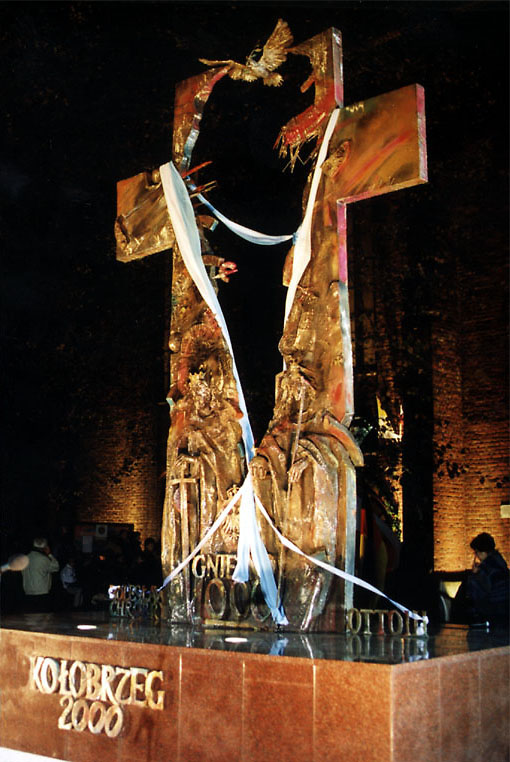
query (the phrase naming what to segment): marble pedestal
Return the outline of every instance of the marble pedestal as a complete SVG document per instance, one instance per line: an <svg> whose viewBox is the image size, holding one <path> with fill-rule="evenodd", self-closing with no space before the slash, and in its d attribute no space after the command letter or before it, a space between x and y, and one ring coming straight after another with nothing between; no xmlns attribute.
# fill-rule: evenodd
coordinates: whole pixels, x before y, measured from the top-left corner
<svg viewBox="0 0 510 762"><path fill-rule="evenodd" d="M507 762L509 746L509 674L510 652L505 636L472 634L465 628L448 628L424 641L382 636L312 635L283 633L193 632L110 620L85 614L78 618L35 615L2 619L0 681L1 692L0 745L73 762L265 762L274 758L281 762L458 762L478 759ZM100 723L109 710L110 729L116 732L117 709L113 709L116 689L121 702L122 726L117 737L109 737ZM78 624L89 624L97 629L79 631ZM103 686L96 670L103 670ZM245 639L231 643L229 637ZM65 671L74 671L71 681Z"/></svg>

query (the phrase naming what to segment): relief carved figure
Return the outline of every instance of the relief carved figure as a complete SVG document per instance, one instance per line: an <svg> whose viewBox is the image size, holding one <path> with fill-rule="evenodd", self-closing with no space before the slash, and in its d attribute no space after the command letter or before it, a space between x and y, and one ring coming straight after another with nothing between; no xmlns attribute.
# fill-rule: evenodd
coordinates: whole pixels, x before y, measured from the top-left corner
<svg viewBox="0 0 510 762"><path fill-rule="evenodd" d="M249 467L241 428L242 393L235 382L235 366L219 324L185 266L167 213L159 172L145 173L118 183L117 258L126 262L173 247L169 401L171 421L167 447L166 490L162 531L162 562L167 576L191 553L245 479L249 468L256 493L279 531L308 556L353 573L356 523L355 467L363 464L361 452L348 429L354 413L353 370L347 277L346 204L426 181L426 163L423 88L414 85L344 108L340 34L333 28L295 47L288 27L281 19L262 51L250 55L243 65L230 60L202 61L212 68L177 85L173 133L173 164L184 180L210 162L191 170L191 156L198 136L203 111L216 83L226 76L272 86L282 84L282 75L274 73L291 55L308 57L311 73L300 89L314 88L314 103L283 126L275 145L292 170L306 147L312 168L303 193L303 226L309 239L300 233L284 264L283 281L289 289L289 304L279 348L285 367L277 377L273 417ZM352 605L352 585L285 547L259 514L259 528L274 570L280 598L292 630L343 630L346 610ZM229 558L223 580L211 580L230 601L222 600L217 618L232 619L236 592L247 587L232 584L230 559L234 559L239 527L239 506L202 548L214 577L219 577L212 557ZM166 594L171 621L192 623L204 619L203 583L188 564L167 586ZM195 210L203 264L212 283L227 280L237 267L213 253L208 240L213 219ZM237 621L254 624L247 610L261 609L251 596L251 603L237 610ZM188 192L195 206L208 201L196 194L213 186L212 182L198 188L188 182ZM265 616L254 615L256 626Z"/></svg>
<svg viewBox="0 0 510 762"><path fill-rule="evenodd" d="M334 414L330 400L331 388L338 388L341 383L342 359L342 345L335 315L338 311L338 285L333 281L323 299L304 289L299 290L280 344L286 367L276 380L276 396L274 416L250 466L258 493L264 505L272 507L272 517L281 532L307 554L339 568L345 568L346 542L345 508L349 477L363 460L358 447L348 430ZM340 581L301 557L287 550L280 550L279 555L279 589L286 613L293 628L305 630L332 626L342 605L342 586ZM330 604L326 620L323 615L328 599Z"/></svg>
<svg viewBox="0 0 510 762"><path fill-rule="evenodd" d="M166 489L162 534L162 558L165 574L170 571L191 552L211 526L231 495L243 482L246 470L241 428L239 421L241 417L232 370L232 361L217 322L209 309L199 299L184 267L174 266L174 301L170 339L172 384L169 394L171 422L167 446ZM172 621L190 622L201 615L200 592L188 565L166 590ZM214 534L203 550L204 554L235 553L237 536L230 529L234 518L230 517L230 523ZM206 255L203 260L210 266L214 259Z"/></svg>
<svg viewBox="0 0 510 762"><path fill-rule="evenodd" d="M355 465L361 464L361 456L346 426L348 416L344 383L344 351L349 355L350 347L344 347L340 321L336 203L325 173L320 185L312 231L312 259L299 285L279 346L286 367L276 379L275 412L251 466L256 491L281 532L306 553L345 569L346 541L346 505ZM180 269L179 257L174 254L174 275L171 349L175 352L171 367L174 402L168 446L167 479L163 534L164 566L168 572L196 545L230 495L243 481L242 445L231 369L213 317L204 309L200 314L188 304L194 288ZM336 627L343 609L344 584L300 557L282 548L271 530L259 521L262 537L275 566L279 593L292 628L304 630ZM293 165L303 144L316 137L319 145L335 102L334 34L329 31L294 52L309 56L313 73L308 84L315 84L315 104L281 130L280 153L290 152ZM172 620L189 620L201 608L191 575L186 570L168 586ZM232 525L236 519L235 513L209 543L210 552L234 551ZM284 282L288 283L294 261L291 249L284 270ZM204 263L209 251L205 233L202 237ZM304 193L304 210L311 184L311 176Z"/></svg>

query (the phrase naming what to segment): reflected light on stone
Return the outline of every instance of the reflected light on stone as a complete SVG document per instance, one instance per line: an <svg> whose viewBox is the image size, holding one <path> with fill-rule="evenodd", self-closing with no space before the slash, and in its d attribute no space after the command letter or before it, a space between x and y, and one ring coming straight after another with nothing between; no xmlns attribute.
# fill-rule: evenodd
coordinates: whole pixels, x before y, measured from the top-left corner
<svg viewBox="0 0 510 762"><path fill-rule="evenodd" d="M233 644L249 642L248 641L248 639L243 637L228 637L224 639L226 643L235 643Z"/></svg>
<svg viewBox="0 0 510 762"><path fill-rule="evenodd" d="M82 630L93 630L97 629L97 626L96 625L88 624L79 624L81 625L77 625L77 629Z"/></svg>

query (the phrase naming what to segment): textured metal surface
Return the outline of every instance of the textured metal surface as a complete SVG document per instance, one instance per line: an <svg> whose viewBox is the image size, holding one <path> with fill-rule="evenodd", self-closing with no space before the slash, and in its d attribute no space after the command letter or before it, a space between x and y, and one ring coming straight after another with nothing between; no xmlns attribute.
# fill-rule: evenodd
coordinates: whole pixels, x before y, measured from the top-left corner
<svg viewBox="0 0 510 762"><path fill-rule="evenodd" d="M142 173L117 184L117 217L114 228L117 247L117 260L122 261L131 261L173 247L175 242L173 231L171 226L158 172Z"/></svg>
<svg viewBox="0 0 510 762"><path fill-rule="evenodd" d="M349 203L425 182L427 178L424 130L424 101L423 88L417 84L406 87L342 109L332 141L330 153L324 167L325 174L331 178L334 199Z"/></svg>
<svg viewBox="0 0 510 762"><path fill-rule="evenodd" d="M175 239L169 217L158 169L150 173L145 172L119 182L117 186L117 216L114 229L116 241L116 253L118 261L129 261L175 247ZM189 79L177 85L174 112L173 147L173 161L182 173L189 170L192 151L198 137L203 109L216 83L226 74L226 70L215 69Z"/></svg>
<svg viewBox="0 0 510 762"><path fill-rule="evenodd" d="M354 413L353 371L347 275L346 203L426 181L423 91L417 84L343 109L341 38L338 30L331 29L279 54L307 57L311 72L300 88L314 87L314 103L282 127L277 142L280 155L293 168L303 148L313 141L312 170L303 193L303 209L305 213L318 151L333 110L341 108L322 169L311 220L311 257L298 285L279 345L285 369L277 376L273 416L250 467L257 493L279 530L304 552L350 573L354 570L356 511L356 468L364 460L348 428ZM239 422L241 416L230 354L216 320L200 296L185 267L162 207L160 187L149 187L142 174L119 186L118 257L126 260L174 245L170 339L171 421L167 451L166 490L162 532L163 566L166 575L196 546L245 477L247 467ZM255 576L243 587L231 582L239 530L238 506L200 552L200 557L167 587L168 616L174 622L209 622L240 627L264 627L272 625ZM352 603L352 587L281 546L265 522L260 529L270 557L291 629L303 631L343 629L346 610ZM189 169L198 134L204 108L216 82L233 71L234 61L215 61L218 66L177 86L174 118L173 161L184 176ZM197 214L204 263L214 284L224 261L212 251L211 219ZM291 281L294 249L290 250L282 273L285 286Z"/></svg>

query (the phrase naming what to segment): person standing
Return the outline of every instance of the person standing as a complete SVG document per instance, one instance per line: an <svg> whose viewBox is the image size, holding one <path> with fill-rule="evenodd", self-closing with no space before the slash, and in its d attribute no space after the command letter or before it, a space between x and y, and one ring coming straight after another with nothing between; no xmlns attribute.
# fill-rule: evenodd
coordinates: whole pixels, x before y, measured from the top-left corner
<svg viewBox="0 0 510 762"><path fill-rule="evenodd" d="M50 593L52 582L52 574L59 571L59 562L52 554L46 538L38 537L33 540L33 547L28 556L29 562L27 567L22 572L23 586L28 612L46 612L51 611Z"/></svg>
<svg viewBox="0 0 510 762"><path fill-rule="evenodd" d="M80 608L83 603L83 589L78 583L76 572L76 559L74 555L69 555L66 563L60 572L60 578L64 589L73 599L73 608Z"/></svg>

